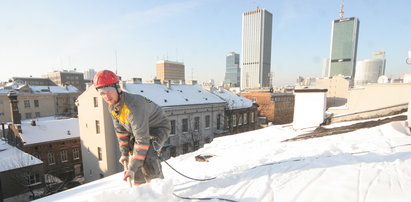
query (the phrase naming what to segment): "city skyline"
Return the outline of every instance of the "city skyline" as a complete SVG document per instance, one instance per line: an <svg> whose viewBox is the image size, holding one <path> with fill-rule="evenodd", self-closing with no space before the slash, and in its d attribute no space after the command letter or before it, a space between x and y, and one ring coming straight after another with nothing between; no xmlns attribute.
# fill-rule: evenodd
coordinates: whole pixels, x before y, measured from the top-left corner
<svg viewBox="0 0 411 202"><path fill-rule="evenodd" d="M292 1L281 0L273 1L239 1L229 0L224 2L215 0L163 1L123 1L119 3L108 1L74 1L66 2L44 1L8 1L0 0L0 17L5 20L0 22L0 27L4 28L0 35L0 66L2 70L0 81L5 81L14 76L29 77L39 77L45 73L63 69L76 69L81 72L91 68L98 70L104 69L117 70L121 78L141 77L144 81L152 79L155 75L156 60L166 59L184 62L186 66L186 75L201 82L213 79L218 83L223 82L225 71L225 56L227 52L241 52L241 14L259 7L265 9L273 13L273 26L271 70L274 74L273 85L294 84L296 76L317 77L321 75L323 61L329 54L332 21L339 17L340 1L317 0L313 1L306 0ZM344 17L358 17L361 21L358 45L357 60L369 59L372 52L383 49L386 51L386 76L398 77L409 72L409 66L405 64L407 53L411 48L411 20L407 12L411 9L411 3L405 0L397 0L389 2L364 0L360 1L345 0Z"/></svg>

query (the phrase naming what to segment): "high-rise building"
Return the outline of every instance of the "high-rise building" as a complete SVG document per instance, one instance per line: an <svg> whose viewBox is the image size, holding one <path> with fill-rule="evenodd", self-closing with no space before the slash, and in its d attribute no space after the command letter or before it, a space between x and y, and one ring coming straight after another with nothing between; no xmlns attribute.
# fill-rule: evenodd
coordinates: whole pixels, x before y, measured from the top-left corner
<svg viewBox="0 0 411 202"><path fill-rule="evenodd" d="M242 40L241 65L241 89L252 88L256 88L269 87L270 85L271 52L272 38L272 14L266 10L257 8L256 10L243 13L242 18Z"/></svg>
<svg viewBox="0 0 411 202"><path fill-rule="evenodd" d="M174 81L178 81L185 80L185 68L184 63L166 60L161 60L156 63L156 77L161 80L161 82L167 81L169 80Z"/></svg>
<svg viewBox="0 0 411 202"><path fill-rule="evenodd" d="M353 79L355 74L356 59L358 39L359 27L359 22L358 18L353 17L349 18L342 18L332 21L332 30L330 50L330 57L328 76L330 77L338 75L348 76Z"/></svg>
<svg viewBox="0 0 411 202"><path fill-rule="evenodd" d="M239 67L240 61L240 55L234 52L228 52L226 56L226 71L225 75L224 84L230 85L232 87L239 87L240 85L240 65Z"/></svg>
<svg viewBox="0 0 411 202"><path fill-rule="evenodd" d="M385 56L385 52L386 51L382 50L381 51L377 51L373 52L373 58L360 61L358 61L356 68L356 70L354 82L355 85L365 85L369 83L377 83L380 76L384 75L385 71L385 65L386 61Z"/></svg>

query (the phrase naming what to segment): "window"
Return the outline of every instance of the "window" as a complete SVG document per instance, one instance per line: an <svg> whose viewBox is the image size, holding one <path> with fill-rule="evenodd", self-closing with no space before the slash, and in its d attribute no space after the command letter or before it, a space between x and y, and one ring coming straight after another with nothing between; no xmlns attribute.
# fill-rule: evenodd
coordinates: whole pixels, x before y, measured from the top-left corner
<svg viewBox="0 0 411 202"><path fill-rule="evenodd" d="M60 153L61 162L67 162L68 160L67 150L65 149L63 150L61 150Z"/></svg>
<svg viewBox="0 0 411 202"><path fill-rule="evenodd" d="M30 101L28 100L24 100L24 107L26 108L30 108Z"/></svg>
<svg viewBox="0 0 411 202"><path fill-rule="evenodd" d="M251 118L250 119L251 123L254 123L255 119L255 112L252 112L251 114Z"/></svg>
<svg viewBox="0 0 411 202"><path fill-rule="evenodd" d="M243 123L246 124L247 124L247 113L244 113L243 116Z"/></svg>
<svg viewBox="0 0 411 202"><path fill-rule="evenodd" d="M39 100L34 100L34 107L39 107Z"/></svg>
<svg viewBox="0 0 411 202"><path fill-rule="evenodd" d="M242 116L243 115L239 114L238 122L238 126L242 125Z"/></svg>
<svg viewBox="0 0 411 202"><path fill-rule="evenodd" d="M176 134L176 121L175 120L171 120L170 122L171 124L171 130L170 134Z"/></svg>
<svg viewBox="0 0 411 202"><path fill-rule="evenodd" d="M100 147L98 147L98 160L101 161L102 159L102 148Z"/></svg>
<svg viewBox="0 0 411 202"><path fill-rule="evenodd" d="M27 119L28 119L32 118L32 114L30 113L25 113L26 120Z"/></svg>
<svg viewBox="0 0 411 202"><path fill-rule="evenodd" d="M209 128L210 126L210 115L206 115L205 118L205 128Z"/></svg>
<svg viewBox="0 0 411 202"><path fill-rule="evenodd" d="M40 175L39 173L27 173L25 179L26 177L26 184L30 186L34 185L41 184L41 180Z"/></svg>
<svg viewBox="0 0 411 202"><path fill-rule="evenodd" d="M200 117L195 117L194 124L194 131L199 131L200 125Z"/></svg>
<svg viewBox="0 0 411 202"><path fill-rule="evenodd" d="M182 122L182 132L188 132L188 119L183 119Z"/></svg>
<svg viewBox="0 0 411 202"><path fill-rule="evenodd" d="M50 152L49 151L47 157L48 155L48 161L49 165L51 165L55 164L54 153Z"/></svg>
<svg viewBox="0 0 411 202"><path fill-rule="evenodd" d="M80 155L79 148L73 148L72 152L73 150L73 160L75 160L80 159Z"/></svg>
<svg viewBox="0 0 411 202"><path fill-rule="evenodd" d="M232 115L232 125L234 128L237 124L236 123L236 115Z"/></svg>
<svg viewBox="0 0 411 202"><path fill-rule="evenodd" d="M170 154L172 157L176 157L177 156L176 147L175 148L174 146L170 148Z"/></svg>
<svg viewBox="0 0 411 202"><path fill-rule="evenodd" d="M183 146L183 153L187 153L188 152L189 144L187 143L186 142Z"/></svg>
<svg viewBox="0 0 411 202"><path fill-rule="evenodd" d="M40 117L40 112L35 112L35 117Z"/></svg>
<svg viewBox="0 0 411 202"><path fill-rule="evenodd" d="M98 106L98 101L97 97L93 97L94 103L94 107L97 108Z"/></svg>
<svg viewBox="0 0 411 202"><path fill-rule="evenodd" d="M100 134L100 125L99 120L96 120L95 122L96 130L96 134Z"/></svg>
<svg viewBox="0 0 411 202"><path fill-rule="evenodd" d="M217 129L219 130L221 126L221 114L218 114L217 117Z"/></svg>

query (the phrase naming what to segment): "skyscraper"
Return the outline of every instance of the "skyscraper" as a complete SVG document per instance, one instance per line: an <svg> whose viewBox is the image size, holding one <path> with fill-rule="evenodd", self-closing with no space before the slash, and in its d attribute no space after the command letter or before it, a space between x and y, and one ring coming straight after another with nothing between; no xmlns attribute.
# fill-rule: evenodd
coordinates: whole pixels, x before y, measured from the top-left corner
<svg viewBox="0 0 411 202"><path fill-rule="evenodd" d="M355 74L355 70L357 49L359 28L359 22L358 18L353 17L349 18L341 18L332 22L332 30L330 50L330 57L328 76L334 76L340 74L346 76L350 76L352 80Z"/></svg>
<svg viewBox="0 0 411 202"><path fill-rule="evenodd" d="M241 89L268 87L270 86L270 77L269 79L271 64L271 55L272 33L272 14L266 10L257 8L256 10L243 13L242 18L242 41L241 66Z"/></svg>
<svg viewBox="0 0 411 202"><path fill-rule="evenodd" d="M240 85L240 66L239 68L240 60L240 55L234 52L228 52L226 56L226 71L225 76L224 83L233 87L239 87Z"/></svg>

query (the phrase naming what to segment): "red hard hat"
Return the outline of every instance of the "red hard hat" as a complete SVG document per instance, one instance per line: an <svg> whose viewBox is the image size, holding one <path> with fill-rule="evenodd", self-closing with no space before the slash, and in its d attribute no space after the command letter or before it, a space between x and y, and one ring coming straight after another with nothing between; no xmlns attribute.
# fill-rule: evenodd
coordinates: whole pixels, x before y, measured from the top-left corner
<svg viewBox="0 0 411 202"><path fill-rule="evenodd" d="M105 70L101 70L103 71L99 71L94 77L93 82L95 88L97 89L101 87L107 86L119 83L119 80L115 73L111 72L113 71Z"/></svg>

